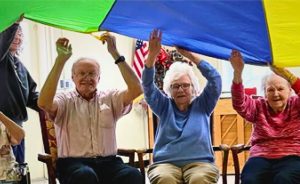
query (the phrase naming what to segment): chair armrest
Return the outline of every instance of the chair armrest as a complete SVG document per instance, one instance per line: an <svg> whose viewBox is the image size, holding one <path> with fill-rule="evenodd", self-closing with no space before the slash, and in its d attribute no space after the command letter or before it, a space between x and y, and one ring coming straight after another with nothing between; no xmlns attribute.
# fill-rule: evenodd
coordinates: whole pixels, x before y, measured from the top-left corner
<svg viewBox="0 0 300 184"><path fill-rule="evenodd" d="M229 151L230 149L230 147L226 144L222 144L219 146L221 150L225 151Z"/></svg>
<svg viewBox="0 0 300 184"><path fill-rule="evenodd" d="M38 156L38 160L46 164L51 163L52 165L52 156L50 154L44 153L39 153Z"/></svg>
<svg viewBox="0 0 300 184"><path fill-rule="evenodd" d="M39 153L38 156L38 160L46 164L48 172L48 174L49 184L56 184L56 180L55 169L53 165L52 158L53 157L49 154L45 153Z"/></svg>
<svg viewBox="0 0 300 184"><path fill-rule="evenodd" d="M152 153L153 151L153 149L151 148L147 149L139 149L135 151L139 154L141 154Z"/></svg>
<svg viewBox="0 0 300 184"><path fill-rule="evenodd" d="M251 146L247 145L247 146L243 144L236 144L238 145L233 145L231 148L232 151L239 153L246 150L250 150Z"/></svg>
<svg viewBox="0 0 300 184"><path fill-rule="evenodd" d="M232 151L238 153L240 153L242 151L244 151L242 150L246 147L245 146L244 144L236 144L238 145L233 145L231 148Z"/></svg>
<svg viewBox="0 0 300 184"><path fill-rule="evenodd" d="M136 150L134 149L118 149L117 154L121 156L129 157L129 165L134 166L135 154Z"/></svg>
<svg viewBox="0 0 300 184"><path fill-rule="evenodd" d="M129 156L135 153L137 151L134 149L118 149L117 152L118 155L123 156Z"/></svg>
<svg viewBox="0 0 300 184"><path fill-rule="evenodd" d="M140 149L136 150L136 152L138 156L138 166L143 174L144 170L144 168L148 166L148 164L149 166L151 162L150 159L146 160L143 158L145 154L151 154L153 153L153 149L151 148L147 149Z"/></svg>
<svg viewBox="0 0 300 184"><path fill-rule="evenodd" d="M213 146L213 150L216 151L229 151L230 149L230 147L226 144L222 144L218 146Z"/></svg>

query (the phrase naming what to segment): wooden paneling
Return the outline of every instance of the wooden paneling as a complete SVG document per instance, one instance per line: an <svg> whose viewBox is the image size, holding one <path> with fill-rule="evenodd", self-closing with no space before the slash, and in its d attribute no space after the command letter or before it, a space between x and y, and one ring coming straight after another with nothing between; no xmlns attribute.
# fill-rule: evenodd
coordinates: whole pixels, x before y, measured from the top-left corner
<svg viewBox="0 0 300 184"><path fill-rule="evenodd" d="M212 116L212 127L213 145L217 146L221 144L226 144L230 146L237 144L249 144L249 140L251 133L252 128L251 124L247 122L240 116L237 113L233 108L231 98L226 98L219 100ZM228 173L234 173L233 162L231 154L230 153L228 163ZM216 164L220 169L222 165L222 157L220 153L216 153ZM241 156L240 165L243 166L245 161L248 156L248 152L244 152L239 156Z"/></svg>

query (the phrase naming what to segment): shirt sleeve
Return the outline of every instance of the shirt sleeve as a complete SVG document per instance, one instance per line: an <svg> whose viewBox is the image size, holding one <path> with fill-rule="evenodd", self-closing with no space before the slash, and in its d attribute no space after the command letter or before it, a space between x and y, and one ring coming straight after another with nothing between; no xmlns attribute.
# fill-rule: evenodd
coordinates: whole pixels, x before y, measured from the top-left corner
<svg viewBox="0 0 300 184"><path fill-rule="evenodd" d="M217 70L207 62L203 60L197 65L197 66L201 73L207 80L206 86L205 87L200 97L206 108L207 114L211 114L211 113L215 107L218 100L220 96L222 89L222 82L221 77Z"/></svg>
<svg viewBox="0 0 300 184"><path fill-rule="evenodd" d="M252 99L248 94L247 96L244 92L244 87L242 83L237 84L233 82L232 85L231 90L233 107L242 117L251 122L254 122L256 115L257 111L257 105L255 99Z"/></svg>
<svg viewBox="0 0 300 184"><path fill-rule="evenodd" d="M28 71L27 74L28 72L28 80L29 94L27 104L27 106L36 111L39 111L40 110L37 104L37 102L39 94L36 90L37 85L30 75Z"/></svg>
<svg viewBox="0 0 300 184"><path fill-rule="evenodd" d="M67 108L65 107L67 107L66 102L67 104L67 95L65 93L61 92L59 93L57 93L54 98L55 103L57 103L57 110L56 115L57 116L53 117L48 114L50 119L55 123L60 122L57 120L60 120L65 112Z"/></svg>
<svg viewBox="0 0 300 184"><path fill-rule="evenodd" d="M112 102L112 107L114 114L115 121L116 121L124 115L128 114L131 111L132 107L132 103L131 103L126 106L124 106L123 100L124 96L124 92L120 90L112 89L114 90L109 90L108 93Z"/></svg>
<svg viewBox="0 0 300 184"><path fill-rule="evenodd" d="M9 50L9 48L14 38L14 36L17 30L19 25L18 24L14 24L4 31L0 33L0 62L2 61L8 52Z"/></svg>
<svg viewBox="0 0 300 184"><path fill-rule="evenodd" d="M146 101L156 115L160 116L161 113L163 113L163 110L167 109L166 107L168 103L168 99L169 99L166 95L162 93L154 83L154 75L155 71L154 67L150 68L148 68L145 66L143 71L142 78L142 84Z"/></svg>

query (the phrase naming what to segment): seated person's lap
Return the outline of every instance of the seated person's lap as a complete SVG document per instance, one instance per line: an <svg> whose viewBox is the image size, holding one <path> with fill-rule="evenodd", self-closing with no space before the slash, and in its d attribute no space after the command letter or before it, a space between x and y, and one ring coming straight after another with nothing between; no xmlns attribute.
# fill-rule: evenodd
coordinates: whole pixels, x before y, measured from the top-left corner
<svg viewBox="0 0 300 184"><path fill-rule="evenodd" d="M122 159L118 157L115 156L96 158L59 158L57 162L57 169L58 177L62 184L68 183L70 181L80 183L79 179L86 180L81 182L86 182L87 178L82 175L87 175L89 181L96 183L100 181L108 184L117 183L126 183L138 182L142 180L141 173L137 169L127 165L123 163ZM77 176L81 174L81 177Z"/></svg>
<svg viewBox="0 0 300 184"><path fill-rule="evenodd" d="M206 181L209 183L217 183L219 176L219 171L217 167L213 164L209 163L198 162L194 163L188 164L181 168L169 163L155 164L151 165L148 171L148 174L150 182L154 184L157 183L162 183L171 181L173 182L180 183L184 182L181 180L183 180L188 183L192 181L198 180L201 181Z"/></svg>
<svg viewBox="0 0 300 184"><path fill-rule="evenodd" d="M249 159L243 169L241 177L242 181L248 183L258 183L260 182L258 180L262 181L260 183L272 183L274 179L275 180L279 181L278 180L287 178L291 180L291 181L294 180L300 183L300 157L296 156L289 156L279 159L269 159L258 157L254 157Z"/></svg>

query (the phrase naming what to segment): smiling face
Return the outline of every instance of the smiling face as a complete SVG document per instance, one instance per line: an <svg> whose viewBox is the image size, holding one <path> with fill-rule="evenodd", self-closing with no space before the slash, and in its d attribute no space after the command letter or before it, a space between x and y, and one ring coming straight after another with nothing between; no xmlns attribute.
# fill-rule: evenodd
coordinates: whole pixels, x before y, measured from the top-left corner
<svg viewBox="0 0 300 184"><path fill-rule="evenodd" d="M268 102L268 103L273 110L273 111L277 113L283 111L285 108L287 104L287 101L291 94L291 88L286 80L281 77L277 75L272 75L271 77L267 79L265 86L265 96Z"/></svg>
<svg viewBox="0 0 300 184"><path fill-rule="evenodd" d="M185 109L188 107L192 99L193 91L193 86L191 83L191 81L188 75L183 75L177 79L172 81L171 86L171 95L175 102L175 103L179 109L183 109L181 108L182 106L184 110Z"/></svg>
<svg viewBox="0 0 300 184"><path fill-rule="evenodd" d="M100 67L98 63L94 60L85 58L74 63L72 70L72 78L75 84L77 90L80 95L84 98L88 100L90 100L94 95L96 91L98 82L99 82L100 78Z"/></svg>
<svg viewBox="0 0 300 184"><path fill-rule="evenodd" d="M23 39L23 33L21 28L19 27L17 31L11 44L9 49L11 53L16 54L19 49L20 49Z"/></svg>

